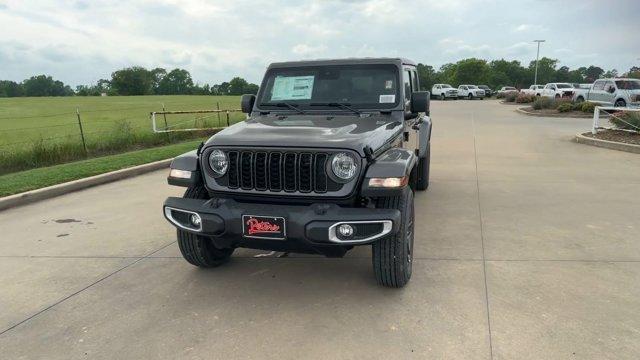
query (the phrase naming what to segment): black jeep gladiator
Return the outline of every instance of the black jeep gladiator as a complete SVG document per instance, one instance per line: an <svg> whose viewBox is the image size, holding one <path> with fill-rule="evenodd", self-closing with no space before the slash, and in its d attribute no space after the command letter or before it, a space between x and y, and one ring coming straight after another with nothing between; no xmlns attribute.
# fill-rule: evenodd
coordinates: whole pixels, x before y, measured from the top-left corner
<svg viewBox="0 0 640 360"><path fill-rule="evenodd" d="M177 239L181 253L188 262L199 267L215 267L229 259L235 248L241 247L277 251L321 254L331 257L341 257L354 246L371 245L374 273L379 285L402 288L411 278L414 240L414 191L427 189L429 181L431 122L429 115L429 92L420 91L415 62L400 58L327 60L274 63L268 67L257 95L244 95L241 100L242 111L248 114L247 119L215 134L198 148L172 160L168 184L188 187L183 197L169 197L164 204L164 217L177 228Z"/></svg>

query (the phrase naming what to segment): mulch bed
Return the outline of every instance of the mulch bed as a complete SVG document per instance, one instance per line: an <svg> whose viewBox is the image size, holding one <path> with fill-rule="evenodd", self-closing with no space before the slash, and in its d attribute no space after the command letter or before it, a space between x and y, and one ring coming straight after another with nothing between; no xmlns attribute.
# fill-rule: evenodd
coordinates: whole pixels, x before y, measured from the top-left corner
<svg viewBox="0 0 640 360"><path fill-rule="evenodd" d="M607 130L599 130L597 134L595 135L590 132L584 133L581 135L588 137L597 139L624 143L629 144L640 145L640 133L634 133L625 131L617 130Z"/></svg>
<svg viewBox="0 0 640 360"><path fill-rule="evenodd" d="M531 106L527 106L520 109L533 114L542 116L561 117L587 118L593 117L593 114L580 111L559 112L555 109L544 109L536 110ZM522 105L521 103L517 105Z"/></svg>

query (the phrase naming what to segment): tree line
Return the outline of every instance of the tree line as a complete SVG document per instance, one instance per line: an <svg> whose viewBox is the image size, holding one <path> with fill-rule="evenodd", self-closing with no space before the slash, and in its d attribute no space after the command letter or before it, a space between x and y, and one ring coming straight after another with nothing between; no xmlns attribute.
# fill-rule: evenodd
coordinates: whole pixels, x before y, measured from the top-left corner
<svg viewBox="0 0 640 360"><path fill-rule="evenodd" d="M143 67L136 66L118 70L112 73L110 79L101 79L92 85L78 85L75 90L58 80L54 80L51 76L43 75L34 76L21 82L6 80L0 80L0 97L43 96L99 96L103 94L113 96L120 95L124 96L133 95L239 95L248 93L257 94L258 85L250 83L240 77L235 77L229 81L214 85L194 83L190 73L186 70L177 68L169 71L163 68L156 68L149 70Z"/></svg>
<svg viewBox="0 0 640 360"><path fill-rule="evenodd" d="M240 77L235 77L229 81L214 85L194 83L190 73L186 70L177 68L169 71L163 68L148 69L136 66L118 70L112 73L110 79L101 79L92 85L79 85L74 89L60 81L46 75L33 76L19 83L7 80L0 80L0 97L41 96L98 96L102 94L115 95L238 95L249 93L256 94L259 86L251 83ZM513 86L517 88L525 88L534 83L535 61L531 61L526 67L516 60L509 61L503 59L490 61L474 58L468 58L457 62L444 64L437 71L432 65L418 63L418 72L421 86L425 90L430 90L434 83L446 83L455 86L466 84L487 85L493 89L505 86ZM606 71L594 65L572 69L566 66L558 66L559 60L543 57L538 61L538 85L550 82L590 83L599 78L620 76L640 78L640 67L633 67L627 72L620 75L616 69Z"/></svg>
<svg viewBox="0 0 640 360"><path fill-rule="evenodd" d="M463 84L488 85L492 90L504 86L513 86L519 89L533 85L535 73L535 61L531 61L526 67L516 60L509 61L503 59L490 61L474 58L468 58L457 62L444 64L437 70L432 66L420 63L417 68L421 86L425 90L430 90L435 83L446 83L456 87ZM614 78L620 76L636 78L640 78L640 67L632 67L628 72L621 74L615 69L606 71L600 67L594 65L572 69L566 66L558 66L560 60L543 57L538 62L537 83L543 85L550 82L591 83L600 78Z"/></svg>

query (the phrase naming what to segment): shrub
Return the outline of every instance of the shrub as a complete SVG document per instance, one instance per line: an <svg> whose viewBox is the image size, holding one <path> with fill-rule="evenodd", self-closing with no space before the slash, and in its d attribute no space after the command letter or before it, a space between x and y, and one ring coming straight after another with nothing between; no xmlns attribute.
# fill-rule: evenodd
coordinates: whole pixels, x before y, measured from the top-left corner
<svg viewBox="0 0 640 360"><path fill-rule="evenodd" d="M535 96L519 93L516 98L515 101L517 103L531 103L535 100Z"/></svg>
<svg viewBox="0 0 640 360"><path fill-rule="evenodd" d="M557 107L558 112L562 113L566 112L570 112L573 111L573 104L569 102L561 102Z"/></svg>
<svg viewBox="0 0 640 360"><path fill-rule="evenodd" d="M591 102L582 102L581 105L580 110L586 113L593 113L595 109L595 104Z"/></svg>
<svg viewBox="0 0 640 360"><path fill-rule="evenodd" d="M546 109L551 109L555 108L555 102L553 99L545 97L538 97L533 103L532 107L537 110Z"/></svg>
<svg viewBox="0 0 640 360"><path fill-rule="evenodd" d="M617 112L612 114L609 121L614 124L617 128L635 131L640 133L640 113L636 112L629 112L625 113L621 112Z"/></svg>
<svg viewBox="0 0 640 360"><path fill-rule="evenodd" d="M513 91L512 91L505 93L505 102L515 102L518 95L518 93Z"/></svg>

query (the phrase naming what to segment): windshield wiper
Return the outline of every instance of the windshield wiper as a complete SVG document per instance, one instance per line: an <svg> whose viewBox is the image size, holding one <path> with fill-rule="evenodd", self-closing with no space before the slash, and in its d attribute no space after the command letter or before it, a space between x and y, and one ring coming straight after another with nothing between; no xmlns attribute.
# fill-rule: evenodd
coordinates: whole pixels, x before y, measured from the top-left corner
<svg viewBox="0 0 640 360"><path fill-rule="evenodd" d="M328 103L311 103L310 106L320 106L339 107L353 112L356 114L360 115L361 113L362 112L350 106L352 104L348 103L330 102Z"/></svg>
<svg viewBox="0 0 640 360"><path fill-rule="evenodd" d="M260 106L271 106L282 107L286 107L292 110L296 111L301 114L305 114L305 111L304 111L300 109L295 105L285 102L279 102L277 103L261 103Z"/></svg>

